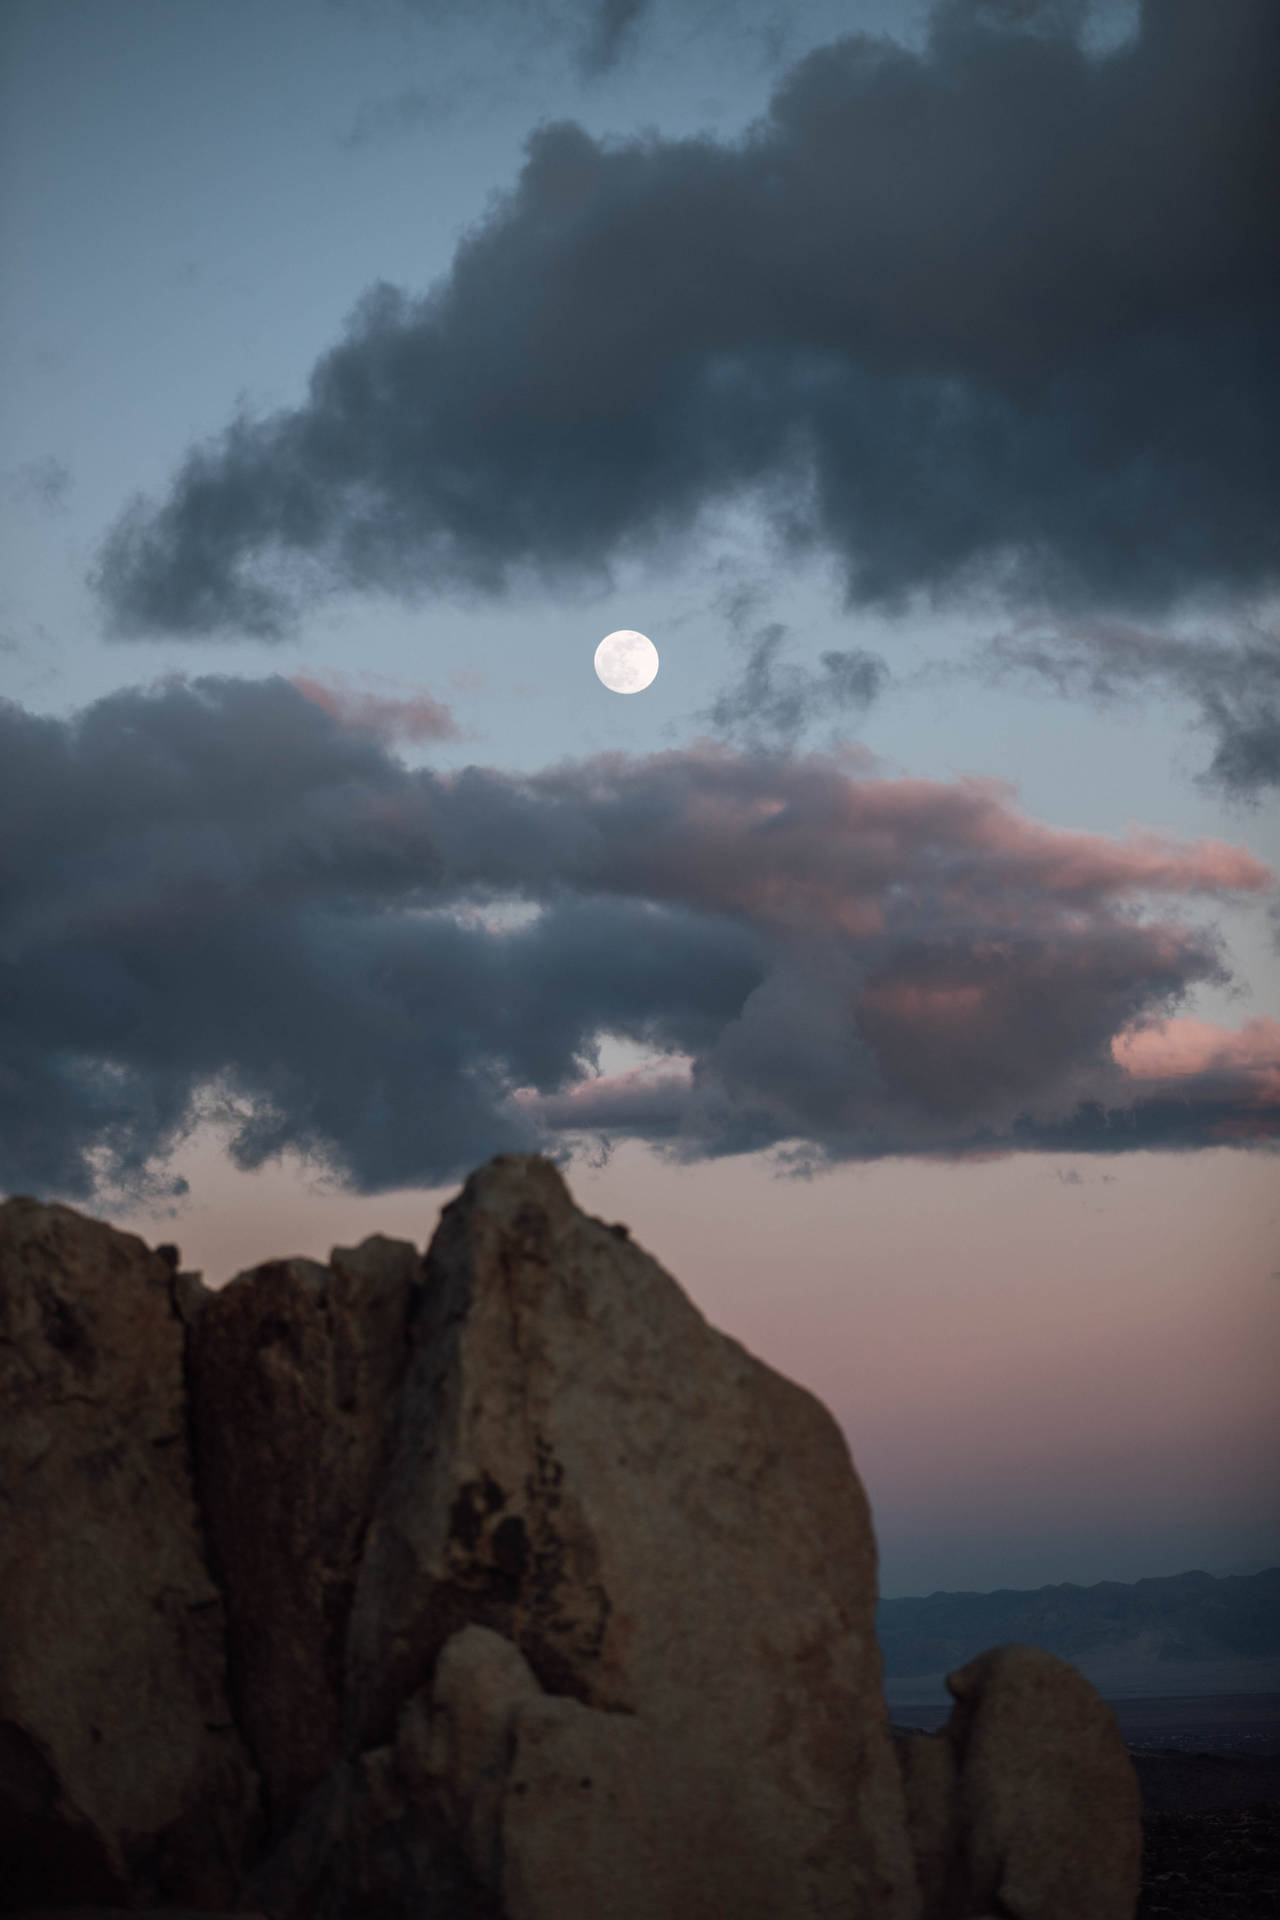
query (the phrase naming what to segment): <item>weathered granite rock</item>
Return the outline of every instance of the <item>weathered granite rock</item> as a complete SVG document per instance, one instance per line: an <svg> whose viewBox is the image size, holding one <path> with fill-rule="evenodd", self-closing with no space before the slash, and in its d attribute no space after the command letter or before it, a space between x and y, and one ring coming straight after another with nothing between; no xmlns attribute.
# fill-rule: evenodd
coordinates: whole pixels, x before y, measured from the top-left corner
<svg viewBox="0 0 1280 1920"><path fill-rule="evenodd" d="M958 1758L960 1815L973 1911L985 1912L997 1905L1021 1920L1132 1920L1141 1881L1140 1795L1137 1778L1111 1711L1077 1669L1051 1654L1021 1645L990 1650L947 1678L956 1701L948 1731Z"/></svg>
<svg viewBox="0 0 1280 1920"><path fill-rule="evenodd" d="M454 1832L458 1833L479 1884L494 1893L500 1888L502 1876L502 1814L512 1756L516 1711L545 1698L525 1659L509 1640L474 1624L454 1635L439 1655L431 1685L412 1697L399 1716L395 1749L398 1771L409 1792L424 1802L438 1795Z"/></svg>
<svg viewBox="0 0 1280 1920"><path fill-rule="evenodd" d="M191 1327L188 1361L198 1484L215 1569L227 1601L231 1689L235 1711L262 1776L273 1831L279 1832L340 1755L343 1644L364 1531L386 1463L406 1360L409 1310L421 1277L421 1259L411 1244L373 1236L354 1249L334 1249L329 1267L302 1258L266 1263L186 1306Z"/></svg>
<svg viewBox="0 0 1280 1920"><path fill-rule="evenodd" d="M957 1703L939 1735L912 1734L897 1744L905 1782L911 1836L923 1898L923 1920L967 1920L996 1912L1027 1920L1133 1920L1141 1873L1140 1797L1137 1778L1111 1711L1078 1671L1051 1653L1010 1645L984 1654L947 1678Z"/></svg>
<svg viewBox="0 0 1280 1920"><path fill-rule="evenodd" d="M241 1853L254 1817L256 1782L226 1701L222 1601L206 1565L192 1489L182 1363L183 1329L170 1301L173 1264L138 1240L60 1207L17 1198L0 1206L0 1854L8 1909L59 1903L231 1906Z"/></svg>
<svg viewBox="0 0 1280 1920"><path fill-rule="evenodd" d="M275 1261L212 1293L133 1237L33 1200L0 1206L0 1911L236 1911L282 1920L524 1920L904 1920L931 1920L1132 1920L1139 1861L1136 1780L1109 1713L1073 1668L1025 1648L998 1649L950 1678L957 1705L943 1736L891 1742L873 1633L875 1550L866 1503L838 1428L818 1403L710 1328L677 1286L624 1232L580 1214L548 1162L506 1157L479 1171L444 1215L424 1268L410 1246L376 1238L319 1264Z"/></svg>
<svg viewBox="0 0 1280 1920"><path fill-rule="evenodd" d="M662 1913L688 1920L769 1920L793 1911L786 1868L765 1836L744 1831L740 1816L741 1773L721 1755L710 1769L675 1737L655 1731L640 1715L594 1710L569 1697L545 1695L517 1648L494 1633L472 1625L450 1639L437 1662L425 1742L417 1725L418 1700L402 1715L396 1752L401 1777L419 1795L442 1789L480 1884L496 1897L507 1920L645 1920Z"/></svg>
<svg viewBox="0 0 1280 1920"><path fill-rule="evenodd" d="M391 1741L400 1705L428 1681L446 1640L474 1621L518 1646L544 1690L609 1714L630 1713L703 1779L733 1778L725 1851L767 1852L786 1891L785 1919L912 1916L918 1906L874 1637L875 1547L865 1498L836 1423L817 1401L710 1328L671 1278L628 1238L578 1212L549 1162L512 1155L485 1166L444 1213L430 1253L393 1460L367 1537L348 1637L348 1747L354 1750ZM618 1814L596 1814L602 1835Z"/></svg>

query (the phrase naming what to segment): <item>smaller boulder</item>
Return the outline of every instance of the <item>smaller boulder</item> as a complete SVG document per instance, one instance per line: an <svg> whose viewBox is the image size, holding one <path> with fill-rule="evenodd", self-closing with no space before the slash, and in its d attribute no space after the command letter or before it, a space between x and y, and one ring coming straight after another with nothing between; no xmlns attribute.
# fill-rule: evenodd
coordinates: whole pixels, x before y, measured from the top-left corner
<svg viewBox="0 0 1280 1920"><path fill-rule="evenodd" d="M569 1697L545 1694L519 1650L502 1636L473 1624L452 1637L438 1659L427 1718L419 1696L401 1717L396 1749L399 1774L411 1793L439 1793L461 1838L478 1881L512 1920L651 1920L655 1914L679 1915L681 1920L772 1920L789 1910L788 1891L767 1843L757 1845L741 1828L736 1780L730 1766L710 1769L667 1732L635 1714L592 1709Z"/></svg>
<svg viewBox="0 0 1280 1920"><path fill-rule="evenodd" d="M401 1775L418 1794L435 1787L481 1885L496 1892L500 1881L501 1811L514 1738L514 1721L519 1708L542 1697L541 1688L521 1653L509 1639L473 1624L454 1635L441 1651L428 1700L425 1689L410 1700L401 1716L395 1747Z"/></svg>
<svg viewBox="0 0 1280 1920"><path fill-rule="evenodd" d="M968 1891L967 1914L1002 1912L1026 1920L1133 1920L1141 1882L1141 1811L1138 1781L1113 1715L1088 1681L1069 1663L1041 1650L1015 1645L988 1651L947 1678L956 1702L946 1733L957 1763L959 1824Z"/></svg>

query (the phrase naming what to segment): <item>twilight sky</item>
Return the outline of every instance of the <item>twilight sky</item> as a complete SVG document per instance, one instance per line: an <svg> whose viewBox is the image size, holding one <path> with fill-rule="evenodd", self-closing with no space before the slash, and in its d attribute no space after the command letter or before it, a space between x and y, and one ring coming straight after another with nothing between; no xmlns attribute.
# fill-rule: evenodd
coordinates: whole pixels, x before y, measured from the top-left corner
<svg viewBox="0 0 1280 1920"><path fill-rule="evenodd" d="M938 0L484 0L9 0L0 19L0 513L0 1190L59 1198L182 1250L215 1283L254 1260L392 1232L426 1243L442 1200L491 1152L535 1148L562 1156L581 1205L627 1222L718 1324L822 1395L844 1425L875 1505L887 1594L1253 1567L1280 1558L1275 1393L1279 1292L1280 269L1270 183L1280 165L1275 0ZM617 626L649 633L663 664L646 693L609 694L591 672L596 643Z"/></svg>

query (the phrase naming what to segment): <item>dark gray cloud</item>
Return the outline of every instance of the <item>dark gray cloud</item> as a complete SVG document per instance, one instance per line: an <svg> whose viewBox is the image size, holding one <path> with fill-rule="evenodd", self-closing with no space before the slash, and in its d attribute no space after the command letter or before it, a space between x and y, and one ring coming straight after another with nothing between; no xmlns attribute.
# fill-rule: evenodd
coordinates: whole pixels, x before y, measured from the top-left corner
<svg viewBox="0 0 1280 1920"><path fill-rule="evenodd" d="M1055 832L1019 815L1005 790L989 783L854 779L831 759L752 755L710 746L561 765L525 778L473 766L450 776L404 766L384 744L385 714L313 699L286 680L201 679L115 693L63 721L0 705L0 1188L85 1197L97 1181L144 1181L203 1112L233 1119L232 1155L248 1168L290 1149L322 1155L361 1190L446 1181L495 1150L630 1135L690 1158L776 1145L815 1161L882 1154L1209 1144L1264 1139L1280 1124L1280 1028L1141 1030L1224 969L1213 937L1183 921L1184 903L1260 892L1271 877L1248 853L1215 843ZM660 1065L627 1075L592 1075L602 1034L648 1049Z"/></svg>
<svg viewBox="0 0 1280 1920"><path fill-rule="evenodd" d="M1018 678L1049 684L1062 694L1107 703L1134 697L1141 691L1159 686L1195 704L1199 724L1216 738L1211 762L1200 777L1202 783L1238 799L1256 800L1266 788L1280 787L1280 634L1257 627L1228 642L1210 636L1189 638L1152 633L1118 621L1096 621L1066 626L1023 626L994 637L979 653L979 667L994 681Z"/></svg>
<svg viewBox="0 0 1280 1920"><path fill-rule="evenodd" d="M457 586L496 592L532 567L551 581L600 573L617 554L662 550L695 539L701 510L731 497L754 497L785 543L836 553L854 600L895 605L913 591L959 592L978 581L1065 610L1168 606L1190 591L1259 589L1280 576L1275 460L1280 304L1272 182L1279 174L1280 9L1270 0L1150 0L1138 36L1100 55L1084 50L1070 8L943 0L922 53L860 34L812 53L784 76L765 119L736 145L706 139L599 142L571 123L539 128L516 187L460 246L447 279L423 299L381 285L367 294L297 410L235 421L223 436L191 452L161 505L135 502L104 544L97 579L115 633L279 634L310 584L326 580L407 593Z"/></svg>
<svg viewBox="0 0 1280 1920"><path fill-rule="evenodd" d="M720 736L751 748L792 748L811 724L855 711L865 711L878 696L888 678L888 668L881 657L864 650L824 651L815 669L782 659L788 640L786 627L770 622L747 641L742 672L698 718L707 722Z"/></svg>

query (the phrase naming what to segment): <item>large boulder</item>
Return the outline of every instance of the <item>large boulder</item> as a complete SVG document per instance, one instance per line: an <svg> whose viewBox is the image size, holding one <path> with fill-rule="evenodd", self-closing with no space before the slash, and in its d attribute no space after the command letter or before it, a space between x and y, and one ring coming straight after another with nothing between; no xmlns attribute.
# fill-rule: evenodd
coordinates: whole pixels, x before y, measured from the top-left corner
<svg viewBox="0 0 1280 1920"><path fill-rule="evenodd" d="M230 1906L254 1817L256 1782L226 1698L223 1599L206 1563L192 1484L183 1371L183 1328L170 1300L174 1261L66 1208L16 1198L0 1206L0 1851L3 1906L13 1908L53 1904Z"/></svg>
<svg viewBox="0 0 1280 1920"><path fill-rule="evenodd" d="M199 1493L215 1568L227 1601L233 1706L262 1776L272 1832L280 1831L341 1754L343 1642L365 1531L388 1455L407 1354L409 1311L421 1278L421 1259L411 1244L373 1236L354 1249L333 1249L328 1267L302 1258L270 1262L239 1276L222 1289L183 1300L191 1326L188 1367Z"/></svg>
<svg viewBox="0 0 1280 1920"><path fill-rule="evenodd" d="M428 1682L447 1640L473 1622L513 1643L544 1693L597 1710L590 1729L561 1716L552 1735L538 1719L544 1804L549 1752L607 1738L674 1754L702 1781L728 1781L719 1856L767 1854L784 1889L778 1917L896 1920L916 1912L916 1894L874 1634L877 1559L867 1503L836 1422L817 1401L709 1326L673 1280L622 1231L579 1213L549 1162L511 1155L483 1167L444 1214L430 1250L394 1453L366 1540L348 1636L347 1745L354 1751L394 1740L400 1706ZM606 1800L589 1815L599 1836L630 1816ZM601 1733L596 1718L635 1715L641 1729Z"/></svg>
<svg viewBox="0 0 1280 1920"><path fill-rule="evenodd" d="M1038 1649L1013 1645L988 1651L947 1678L955 1702L950 1719L939 1735L914 1734L899 1739L911 1837L923 1899L923 1920L965 1920L997 1913L1025 1920L1133 1920L1141 1879L1141 1807L1137 1777L1112 1713L1087 1680L1067 1662Z"/></svg>

